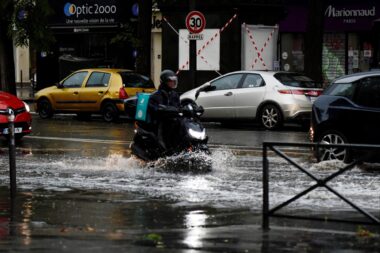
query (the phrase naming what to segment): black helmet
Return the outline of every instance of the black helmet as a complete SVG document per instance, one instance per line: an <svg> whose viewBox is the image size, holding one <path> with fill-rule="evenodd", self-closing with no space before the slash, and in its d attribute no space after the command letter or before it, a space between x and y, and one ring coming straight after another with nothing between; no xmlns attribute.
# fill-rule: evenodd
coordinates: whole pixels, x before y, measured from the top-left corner
<svg viewBox="0 0 380 253"><path fill-rule="evenodd" d="M160 85L164 85L169 88L173 89L177 88L178 80L176 74L171 70L163 70L160 75ZM173 86L168 86L168 82L170 81L174 81L174 82Z"/></svg>

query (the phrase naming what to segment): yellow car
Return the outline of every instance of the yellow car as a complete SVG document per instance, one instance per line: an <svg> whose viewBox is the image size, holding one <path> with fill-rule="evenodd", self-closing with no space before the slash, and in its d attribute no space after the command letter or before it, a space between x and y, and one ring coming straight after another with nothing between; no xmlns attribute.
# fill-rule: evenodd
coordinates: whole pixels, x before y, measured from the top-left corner
<svg viewBox="0 0 380 253"><path fill-rule="evenodd" d="M100 69L82 69L74 72L56 85L38 91L35 96L35 104L36 110L43 119L52 117L54 113L76 113L80 117L85 118L89 117L92 113L100 113L105 121L109 122L117 120L120 114L124 112L124 100L135 95L139 92L144 92L149 93L155 90L153 82L147 77L129 70L121 69Z"/></svg>

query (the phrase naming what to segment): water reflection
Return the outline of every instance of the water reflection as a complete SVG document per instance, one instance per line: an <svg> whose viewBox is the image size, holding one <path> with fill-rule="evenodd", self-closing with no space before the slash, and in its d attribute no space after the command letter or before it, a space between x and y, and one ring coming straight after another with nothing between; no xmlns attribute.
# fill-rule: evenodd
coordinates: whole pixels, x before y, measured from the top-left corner
<svg viewBox="0 0 380 253"><path fill-rule="evenodd" d="M186 231L184 242L186 244L191 248L199 248L203 246L203 244L202 239L207 237L207 230L205 229L206 221L208 216L202 211L190 211L185 217L185 225L187 229Z"/></svg>
<svg viewBox="0 0 380 253"><path fill-rule="evenodd" d="M33 212L32 213L33 208L32 193L27 193L28 197L23 204L21 213L22 215L21 219L21 223L19 225L20 234L22 235L22 243L25 245L30 245L32 241L32 233L30 225Z"/></svg>

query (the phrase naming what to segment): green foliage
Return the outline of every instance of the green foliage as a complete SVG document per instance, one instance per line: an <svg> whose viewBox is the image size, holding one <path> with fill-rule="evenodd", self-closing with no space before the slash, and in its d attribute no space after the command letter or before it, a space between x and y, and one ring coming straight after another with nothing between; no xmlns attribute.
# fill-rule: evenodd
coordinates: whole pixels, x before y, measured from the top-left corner
<svg viewBox="0 0 380 253"><path fill-rule="evenodd" d="M48 50L50 44L55 41L54 37L51 31L47 26L48 22L48 16L52 14L53 12L49 5L48 0L19 0L14 2L14 8L10 30L15 40L16 45L21 46L31 46L37 49L42 50Z"/></svg>
<svg viewBox="0 0 380 253"><path fill-rule="evenodd" d="M159 248L164 248L165 246L162 240L163 240L162 236L158 234L152 233L151 233L144 236L142 241L143 241L145 245L148 245L153 246Z"/></svg>
<svg viewBox="0 0 380 253"><path fill-rule="evenodd" d="M131 44L131 46L135 48L139 48L141 46L141 42L140 39L137 38L136 33L137 35L136 26L128 23L126 24L124 24L122 29L116 36L111 39L111 43L114 44L122 44L126 42L132 43Z"/></svg>

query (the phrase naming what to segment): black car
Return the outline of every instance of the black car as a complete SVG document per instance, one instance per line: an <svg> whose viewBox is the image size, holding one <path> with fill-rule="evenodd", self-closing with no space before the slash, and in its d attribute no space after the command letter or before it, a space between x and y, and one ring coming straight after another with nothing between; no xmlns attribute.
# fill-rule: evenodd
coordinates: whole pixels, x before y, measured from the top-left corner
<svg viewBox="0 0 380 253"><path fill-rule="evenodd" d="M311 141L325 144L373 144L380 145L380 71L370 71L344 76L335 80L314 103L312 109L312 115L310 131L310 137ZM338 148L325 148L320 150L316 153L318 160L329 160L336 159L348 162L353 158L364 153L357 150ZM376 160L380 160L379 151L374 151L368 161Z"/></svg>

